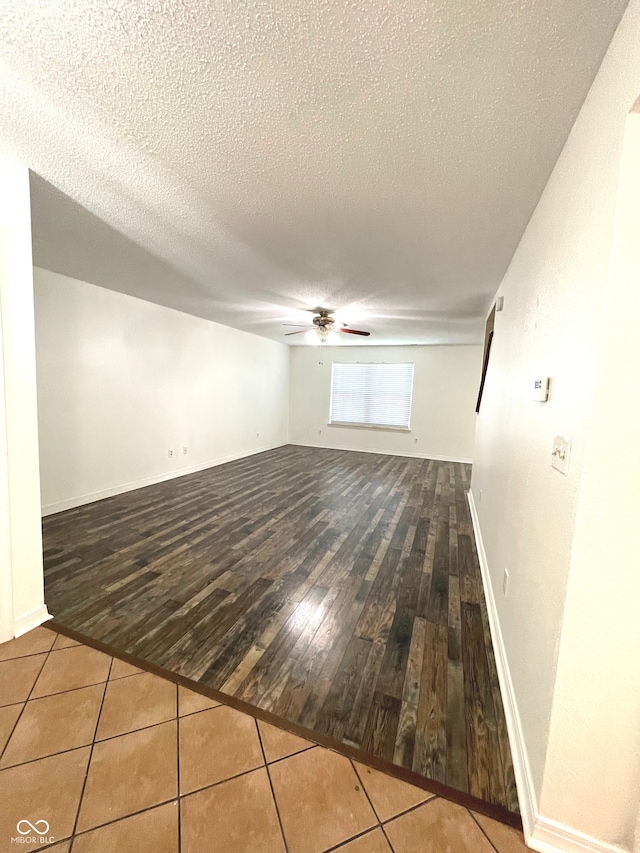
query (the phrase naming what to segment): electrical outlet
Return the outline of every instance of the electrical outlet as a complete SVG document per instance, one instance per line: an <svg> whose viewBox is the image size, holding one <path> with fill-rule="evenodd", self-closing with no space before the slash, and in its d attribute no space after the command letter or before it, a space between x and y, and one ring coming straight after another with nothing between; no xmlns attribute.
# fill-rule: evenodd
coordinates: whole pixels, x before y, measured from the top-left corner
<svg viewBox="0 0 640 853"><path fill-rule="evenodd" d="M183 455L187 455L188 451L188 447L184 445L182 449Z"/></svg>
<svg viewBox="0 0 640 853"><path fill-rule="evenodd" d="M259 439L260 435L260 434L258 431L256 434L256 438Z"/></svg>
<svg viewBox="0 0 640 853"><path fill-rule="evenodd" d="M174 452L173 448L169 448L168 451L168 456L169 458L173 458L174 454Z"/></svg>
<svg viewBox="0 0 640 853"><path fill-rule="evenodd" d="M418 439L416 438L414 438L414 444L417 444L418 443Z"/></svg>
<svg viewBox="0 0 640 853"><path fill-rule="evenodd" d="M505 567L504 571L502 588L504 597L507 597L508 593L509 577L509 571Z"/></svg>

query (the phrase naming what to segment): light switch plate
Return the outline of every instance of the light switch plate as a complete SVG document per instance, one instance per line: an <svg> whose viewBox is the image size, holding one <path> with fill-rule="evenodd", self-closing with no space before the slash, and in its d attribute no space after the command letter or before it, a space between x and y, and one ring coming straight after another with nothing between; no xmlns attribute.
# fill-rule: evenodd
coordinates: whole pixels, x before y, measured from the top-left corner
<svg viewBox="0 0 640 853"><path fill-rule="evenodd" d="M559 471L566 476L568 474L568 470L571 446L571 439L566 436L559 435L554 438L552 453L552 467Z"/></svg>

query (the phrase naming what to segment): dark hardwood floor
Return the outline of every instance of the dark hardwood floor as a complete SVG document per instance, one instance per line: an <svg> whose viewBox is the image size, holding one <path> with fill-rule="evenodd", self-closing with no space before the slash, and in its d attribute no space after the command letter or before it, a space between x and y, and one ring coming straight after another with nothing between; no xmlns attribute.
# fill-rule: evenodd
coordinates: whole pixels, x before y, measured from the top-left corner
<svg viewBox="0 0 640 853"><path fill-rule="evenodd" d="M44 520L45 583L48 608L62 625L271 712L287 720L513 812L518 810L513 771L466 491L471 470L468 465L341 451L288 446L51 516Z"/></svg>

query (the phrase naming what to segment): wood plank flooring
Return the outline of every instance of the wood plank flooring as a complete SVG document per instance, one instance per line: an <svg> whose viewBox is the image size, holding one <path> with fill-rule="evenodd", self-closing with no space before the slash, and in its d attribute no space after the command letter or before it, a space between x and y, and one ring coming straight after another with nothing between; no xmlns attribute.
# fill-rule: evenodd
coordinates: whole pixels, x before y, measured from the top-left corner
<svg viewBox="0 0 640 853"><path fill-rule="evenodd" d="M43 523L46 599L50 611L61 624L339 741L515 813L519 807L467 498L469 465L333 450L288 446L45 518Z"/></svg>

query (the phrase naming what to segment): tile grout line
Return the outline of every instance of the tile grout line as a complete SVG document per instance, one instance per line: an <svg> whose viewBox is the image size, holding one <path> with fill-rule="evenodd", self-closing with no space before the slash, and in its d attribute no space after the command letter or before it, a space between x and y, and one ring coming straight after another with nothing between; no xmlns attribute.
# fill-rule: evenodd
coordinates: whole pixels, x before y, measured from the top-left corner
<svg viewBox="0 0 640 853"><path fill-rule="evenodd" d="M114 818L104 823L81 831L65 838L54 841L54 845L66 842L72 843L77 838L85 836L94 832L124 821L130 818L146 813L175 802L177 798L174 797L157 803L152 806L137 810L129 814ZM32 848L30 853L39 853L43 850L51 849L51 845L45 845L44 847Z"/></svg>
<svg viewBox="0 0 640 853"><path fill-rule="evenodd" d="M450 802L443 798L440 798L435 795L423 801L381 822L381 826L383 827L392 822L398 818L403 817L440 799L445 803Z"/></svg>
<svg viewBox="0 0 640 853"><path fill-rule="evenodd" d="M36 757L0 768L0 772L4 770L13 769L20 767L24 767L49 758L64 755L76 751L80 749L84 749L92 745L93 741L85 743L55 752L50 753Z"/></svg>
<svg viewBox="0 0 640 853"><path fill-rule="evenodd" d="M26 706L27 702L25 701L22 708L21 708L4 746L0 751L0 762L9 744L9 743L13 736ZM7 767L0 767L0 772L5 769L10 769ZM12 707L10 706L1 706L4 707ZM11 703L14 704L20 704L18 703ZM8 765L11 766L17 766L15 765Z"/></svg>
<svg viewBox="0 0 640 853"><path fill-rule="evenodd" d="M17 655L5 658L0 659L0 664L12 661L18 660L22 660L28 658L36 657L42 654L48 655L50 652L54 650L53 647L48 650L44 649L35 652L31 652L21 655ZM54 651L58 651L61 649L57 649ZM12 642L12 640L6 642Z"/></svg>
<svg viewBox="0 0 640 853"><path fill-rule="evenodd" d="M73 687L66 690L58 690L51 693L48 693L42 696L32 697L30 696L28 701L37 701L41 699L45 699L54 696L58 696L67 693L69 693L89 687L95 686L107 683L108 678L107 680L101 680L77 687Z"/></svg>
<svg viewBox="0 0 640 853"><path fill-rule="evenodd" d="M383 833L388 845L393 852L394 849L386 831L386 825L393 821L410 813L439 799L436 794L427 799L389 818L385 821L379 820L379 826ZM368 800L376 816L378 816L371 800L353 760L350 760L357 777Z"/></svg>
<svg viewBox="0 0 640 853"><path fill-rule="evenodd" d="M169 798L137 810L133 812L119 816L100 824L94 826L68 837L82 836L94 831L138 815L172 803L189 797L194 794L217 787L225 783L253 773L261 768L258 766L248 770L206 786L185 793L177 798L173 796ZM34 849L34 853L38 853L38 850L45 848ZM87 747L78 747L75 749L81 749Z"/></svg>
<svg viewBox="0 0 640 853"><path fill-rule="evenodd" d="M71 841L69 851L71 853L73 846L82 804L87 783L91 767L93 753L95 745L95 741L106 695L108 686L109 678L113 664L114 658L112 657L109 664L109 670L103 693L99 712L97 716L94 731L93 740L91 744L88 762L82 787L75 819L71 835Z"/></svg>
<svg viewBox="0 0 640 853"><path fill-rule="evenodd" d="M349 761L370 806L377 821L377 825L381 830L392 852L393 848L387 835L383 825L380 820L377 812L362 780L353 760L349 758ZM375 829L375 827L371 827L370 830Z"/></svg>
<svg viewBox="0 0 640 853"><path fill-rule="evenodd" d="M173 721L174 717L127 731L96 740L95 735L92 741L65 749L39 756L0 768L0 770L8 769L31 764L49 757L60 755L93 745L95 743L99 744L106 743L112 740L160 726ZM88 685L88 687L97 687L104 683L105 687L103 695L103 700L106 692L106 687L111 682L100 682L93 685ZM73 692L86 688L77 688L69 692ZM30 701L34 702L40 700L36 699ZM62 695L62 693L58 693L53 695ZM45 699L50 697L40 697Z"/></svg>
<svg viewBox="0 0 640 853"><path fill-rule="evenodd" d="M378 825L382 825L381 821L373 803L360 776L353 760L349 758L349 761L361 787L372 810L374 815L377 819Z"/></svg>
<svg viewBox="0 0 640 853"><path fill-rule="evenodd" d="M326 849L321 853L334 853L334 851L339 851L353 842L362 838L371 832L374 832L378 828L383 828L380 826L374 826L368 828L349 838L332 847Z"/></svg>
<svg viewBox="0 0 640 853"><path fill-rule="evenodd" d="M55 642L55 638L59 635L55 634L54 639L50 648L45 654L46 654L45 658L39 671L35 678L28 695L24 701L23 706L11 730L11 732L2 750L0 750L0 761L3 756L8 746L10 741L13 736L23 714L28 702L30 699L36 684L40 677L43 669L48 659ZM12 704L19 704L17 703L9 703Z"/></svg>
<svg viewBox="0 0 640 853"><path fill-rule="evenodd" d="M479 823L471 810L468 809L466 810L472 819L478 827L487 840L490 845L496 853L501 853L496 846L489 837L483 828Z"/></svg>
<svg viewBox="0 0 640 853"><path fill-rule="evenodd" d="M424 800L399 812L384 820L380 819L380 826L382 827L387 824L416 810L426 805L439 799L442 799L446 802L450 802L445 799L441 798L434 794L432 794ZM357 770L353 761L352 760L352 764L354 764L354 769L360 780L363 788L366 791L364 784L362 782L361 777ZM410 783L403 783L404 784L410 785ZM393 776L388 778L394 778ZM418 790L424 790L423 788ZM373 802L372 805L373 808Z"/></svg>
<svg viewBox="0 0 640 853"><path fill-rule="evenodd" d="M289 850L283 826L279 808L272 781L269 769L269 764L267 760L257 719L253 718L262 754L272 796L274 804L283 843L286 853L289 853Z"/></svg>
<svg viewBox="0 0 640 853"><path fill-rule="evenodd" d="M189 797L194 794L220 786L227 782L241 778L255 772L257 770L261 769L261 765L259 765L246 770L213 783L197 788L192 791L184 792L186 793L180 795L180 799L184 799Z"/></svg>
<svg viewBox="0 0 640 853"><path fill-rule="evenodd" d="M268 765L273 765L279 763L288 759L296 755L299 755L305 752L311 751L312 749L317 748L328 749L325 747L320 747L320 745L314 743L309 746L277 759L272 760Z"/></svg>
<svg viewBox="0 0 640 853"><path fill-rule="evenodd" d="M115 734L95 739L97 743L105 743L120 737L126 736L132 734L152 728L154 728L165 724L175 719L174 717L169 717L169 718L152 723ZM110 682L107 682L107 687Z"/></svg>
<svg viewBox="0 0 640 853"><path fill-rule="evenodd" d="M146 674L142 671L138 673L131 673L127 675L118 677L119 678L110 678L110 681L115 682L123 681L127 679L135 677L139 675ZM149 673L152 674L154 673Z"/></svg>
<svg viewBox="0 0 640 853"><path fill-rule="evenodd" d="M396 853L390 839L388 835L384 824L381 824L381 829L385 838L386 841L392 853Z"/></svg>

